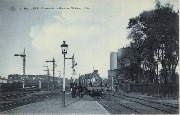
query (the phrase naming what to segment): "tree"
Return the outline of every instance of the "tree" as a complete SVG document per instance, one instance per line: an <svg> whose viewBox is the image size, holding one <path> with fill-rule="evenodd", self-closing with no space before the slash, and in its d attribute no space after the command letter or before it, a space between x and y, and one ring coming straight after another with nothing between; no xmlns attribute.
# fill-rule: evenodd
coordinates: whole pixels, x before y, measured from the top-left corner
<svg viewBox="0 0 180 115"><path fill-rule="evenodd" d="M137 57L136 53L137 54L136 52L135 54L136 50L133 50L135 49L131 47L133 46L129 46L127 47L122 49L122 52L120 57L118 57L118 63L119 67L117 68L121 68L121 73L125 75L123 76L127 76L126 77L125 79L133 81L137 83L138 81L139 83L139 79L137 78L141 77L138 75L141 73L140 70L140 65L141 64L137 63L141 61L138 61L140 57Z"/></svg>
<svg viewBox="0 0 180 115"><path fill-rule="evenodd" d="M127 38L132 40L132 42L130 46L132 51L135 50L134 52L136 56L135 59L137 64L139 65L143 65L145 72L146 70L150 72L150 81L148 82L154 82L158 83L161 81L166 84L170 83L171 84L175 83L175 73L179 60L179 14L173 10L173 6L169 4L161 5L159 1L158 3L157 1L155 9L148 11L144 11L138 16L129 20L128 27L127 27L130 31L130 32ZM158 69L159 67L158 62L160 62L160 66L162 66L161 75L161 78L159 76ZM159 79L163 78L165 80L159 80ZM143 64L140 62L145 62Z"/></svg>

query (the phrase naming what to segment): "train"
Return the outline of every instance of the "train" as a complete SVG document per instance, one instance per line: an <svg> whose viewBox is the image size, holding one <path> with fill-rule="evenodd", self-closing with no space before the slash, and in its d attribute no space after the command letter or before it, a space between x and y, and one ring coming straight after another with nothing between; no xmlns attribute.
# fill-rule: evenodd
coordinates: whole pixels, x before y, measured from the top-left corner
<svg viewBox="0 0 180 115"><path fill-rule="evenodd" d="M107 92L107 87L103 86L102 83L102 78L98 75L100 74L92 74L90 79L89 80L88 84L86 86L87 93L91 96L103 96L101 95L105 94L106 90Z"/></svg>

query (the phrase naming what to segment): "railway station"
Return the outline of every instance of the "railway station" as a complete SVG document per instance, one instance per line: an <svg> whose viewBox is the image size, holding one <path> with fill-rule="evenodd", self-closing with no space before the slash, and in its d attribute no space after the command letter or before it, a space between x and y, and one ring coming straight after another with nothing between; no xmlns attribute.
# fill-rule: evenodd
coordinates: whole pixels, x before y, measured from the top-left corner
<svg viewBox="0 0 180 115"><path fill-rule="evenodd" d="M131 115L142 114L179 114L179 0L95 0L80 0L76 1L70 0L44 0L32 1L16 0L1 0L0 3L0 35L0 107L0 115L22 115L54 114L61 115L85 115L83 114L98 115L131 114Z"/></svg>
<svg viewBox="0 0 180 115"><path fill-rule="evenodd" d="M61 89L56 86L54 91L54 86L50 84L48 88L46 85L36 86L39 88L33 87L26 87L20 90L14 91L12 93L4 91L3 96L1 93L1 113L4 114L39 114L37 113L46 114L104 114L158 114L174 114L178 113L179 109L179 103L176 99L170 98L162 98L155 96L140 93L136 92L131 92L125 88L127 90L122 90L120 86L116 89L116 85L112 86L114 87L109 88L104 84L98 72L98 70L94 70L92 73L83 75L72 84L72 83L67 84L65 94L63 99L63 93ZM37 81L37 85L41 85L38 82ZM14 84L18 87L18 83ZM34 81L32 85L35 85ZM115 88L112 91L111 88ZM22 87L22 84L19 85Z"/></svg>
<svg viewBox="0 0 180 115"><path fill-rule="evenodd" d="M109 112L101 105L96 101L93 101L93 98L90 97L86 95L84 98L72 98L70 93L66 93L66 107L62 107L61 104L62 106L61 96L56 96L55 98L46 100L41 102L35 103L28 105L30 104L20 107L17 108L17 109L7 112L7 114L28 114L26 113L32 114L36 114L40 113L45 114L80 114L102 114L109 115ZM43 106L46 105L48 106Z"/></svg>
<svg viewBox="0 0 180 115"><path fill-rule="evenodd" d="M110 93L107 95L103 97L92 97L88 95L84 95L82 99L81 97L72 98L71 92L66 92L65 97L66 95L66 98L65 107L62 106L62 96L61 92L57 92L53 94L49 92L44 92L40 92L35 94L33 93L28 95L28 98L23 97L18 99L18 101L12 103L8 103L1 105L2 114L40 114L38 113L45 114L104 114L108 115L113 114L161 114L168 113L173 114L177 112L178 110L178 104L176 101L172 100L166 100L143 95L141 94L129 94L121 92L120 94L116 92L112 93Z"/></svg>

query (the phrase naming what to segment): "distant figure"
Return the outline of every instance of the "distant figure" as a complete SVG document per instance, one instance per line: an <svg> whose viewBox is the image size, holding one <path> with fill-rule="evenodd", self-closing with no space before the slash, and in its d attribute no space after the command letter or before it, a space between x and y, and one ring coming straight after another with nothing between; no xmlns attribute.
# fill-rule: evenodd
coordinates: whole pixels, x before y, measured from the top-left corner
<svg viewBox="0 0 180 115"><path fill-rule="evenodd" d="M73 84L72 91L72 98L75 98L76 96L76 88L75 84Z"/></svg>
<svg viewBox="0 0 180 115"><path fill-rule="evenodd" d="M83 88L80 84L79 89L79 97L83 98Z"/></svg>
<svg viewBox="0 0 180 115"><path fill-rule="evenodd" d="M76 82L75 85L75 98L78 94L78 87Z"/></svg>
<svg viewBox="0 0 180 115"><path fill-rule="evenodd" d="M84 95L87 94L87 88L85 86L83 90L84 91Z"/></svg>

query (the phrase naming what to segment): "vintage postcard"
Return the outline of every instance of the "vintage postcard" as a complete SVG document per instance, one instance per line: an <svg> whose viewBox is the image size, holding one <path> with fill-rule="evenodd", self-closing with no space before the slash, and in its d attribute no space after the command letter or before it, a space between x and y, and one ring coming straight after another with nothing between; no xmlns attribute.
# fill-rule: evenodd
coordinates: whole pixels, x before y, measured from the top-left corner
<svg viewBox="0 0 180 115"><path fill-rule="evenodd" d="M109 114L179 114L179 0L0 0L0 63L1 67L0 72L0 113L3 114Z"/></svg>

